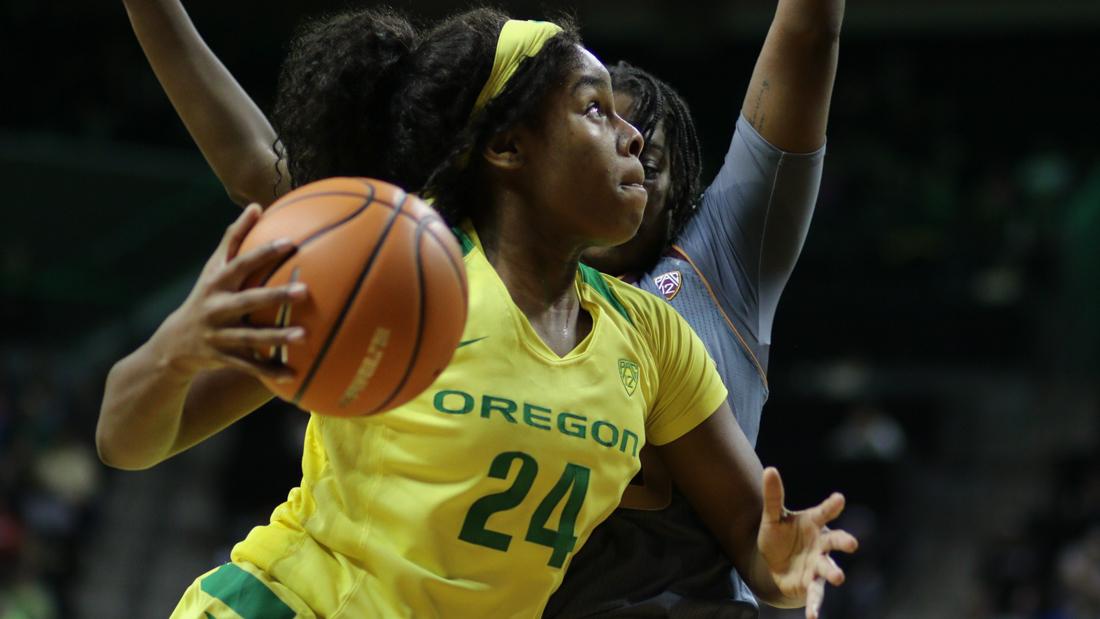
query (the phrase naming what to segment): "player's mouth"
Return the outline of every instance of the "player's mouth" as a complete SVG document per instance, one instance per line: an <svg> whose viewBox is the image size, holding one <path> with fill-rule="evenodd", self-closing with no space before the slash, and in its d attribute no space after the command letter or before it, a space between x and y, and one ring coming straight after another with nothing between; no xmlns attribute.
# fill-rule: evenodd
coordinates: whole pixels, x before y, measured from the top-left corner
<svg viewBox="0 0 1100 619"><path fill-rule="evenodd" d="M648 194L644 186L644 181L645 177L644 172L640 164L635 167L632 167L631 172L625 176L619 186L624 190L633 192L638 191L643 192L646 196Z"/></svg>

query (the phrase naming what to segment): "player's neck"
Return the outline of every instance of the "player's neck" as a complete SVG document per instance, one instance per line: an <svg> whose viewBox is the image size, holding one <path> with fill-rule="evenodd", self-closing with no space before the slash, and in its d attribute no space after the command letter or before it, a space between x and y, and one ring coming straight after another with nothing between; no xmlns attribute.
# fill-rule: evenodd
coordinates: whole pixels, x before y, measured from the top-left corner
<svg viewBox="0 0 1100 619"><path fill-rule="evenodd" d="M525 208L498 208L484 211L474 216L473 221L486 256L507 289L513 301L549 348L562 355L573 349L587 334L591 326L591 318L581 309L575 286L576 273L582 248L554 233L541 223L524 216Z"/></svg>

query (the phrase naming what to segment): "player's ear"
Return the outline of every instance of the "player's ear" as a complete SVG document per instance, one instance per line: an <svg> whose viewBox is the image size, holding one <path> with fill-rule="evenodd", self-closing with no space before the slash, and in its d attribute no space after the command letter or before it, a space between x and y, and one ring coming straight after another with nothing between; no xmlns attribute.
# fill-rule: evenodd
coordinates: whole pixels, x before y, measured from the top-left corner
<svg viewBox="0 0 1100 619"><path fill-rule="evenodd" d="M523 165L523 156L522 139L518 132L512 128L495 134L487 143L482 151L482 155L491 167L501 171L515 170Z"/></svg>

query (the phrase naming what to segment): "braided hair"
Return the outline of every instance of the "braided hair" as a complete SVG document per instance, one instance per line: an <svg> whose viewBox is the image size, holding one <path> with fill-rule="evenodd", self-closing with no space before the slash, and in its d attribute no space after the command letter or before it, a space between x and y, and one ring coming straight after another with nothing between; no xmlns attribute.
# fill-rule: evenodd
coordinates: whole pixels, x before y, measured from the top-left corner
<svg viewBox="0 0 1100 619"><path fill-rule="evenodd" d="M508 17L498 10L479 8L451 16L426 31L419 31L407 18L390 9L366 9L336 14L306 24L295 38L282 69L272 121L277 133L276 153L286 158L292 188L333 175L371 176L435 199L435 205L449 223L458 224L480 201L484 159L470 155L480 151L497 133L537 117L548 94L577 66L579 35L569 19L556 21L564 30L549 40L537 55L523 61L502 93L471 118L472 107L492 69L498 36Z"/></svg>
<svg viewBox="0 0 1100 619"><path fill-rule="evenodd" d="M670 183L667 207L672 215L668 244L674 242L696 211L696 207L701 196L701 178L702 158L700 145L691 114L685 101L670 85L647 72L624 61L609 67L614 90L628 94L634 99L629 121L637 127L647 142L651 139L657 125L663 121L670 160Z"/></svg>

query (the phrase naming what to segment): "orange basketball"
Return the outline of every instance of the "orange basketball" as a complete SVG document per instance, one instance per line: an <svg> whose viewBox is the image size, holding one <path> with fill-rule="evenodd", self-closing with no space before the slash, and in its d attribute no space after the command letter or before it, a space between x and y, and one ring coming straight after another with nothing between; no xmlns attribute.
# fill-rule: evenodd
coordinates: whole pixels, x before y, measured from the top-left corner
<svg viewBox="0 0 1100 619"><path fill-rule="evenodd" d="M298 250L268 272L258 274L243 287L284 285L299 280L309 287L306 300L246 317L252 325L304 327L307 342L262 352L296 370L293 383L264 382L273 393L308 411L343 417L372 414L400 406L425 390L449 363L465 327L467 304L466 276L460 246L437 212L415 196L384 182L363 178L330 178L299 187L270 206L247 236L239 253L283 237L292 239Z"/></svg>

